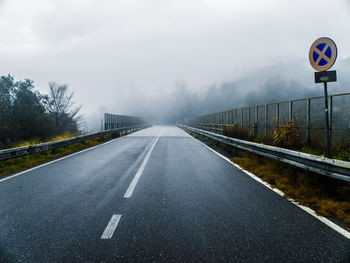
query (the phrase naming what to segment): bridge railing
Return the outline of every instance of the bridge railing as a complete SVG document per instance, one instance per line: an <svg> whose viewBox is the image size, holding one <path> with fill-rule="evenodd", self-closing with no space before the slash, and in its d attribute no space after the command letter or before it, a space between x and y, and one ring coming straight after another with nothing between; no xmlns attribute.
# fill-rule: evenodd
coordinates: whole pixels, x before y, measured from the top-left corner
<svg viewBox="0 0 350 263"><path fill-rule="evenodd" d="M287 123L292 122L299 128L306 142L310 142L313 137L318 136L320 140L325 140L326 136L324 97L315 97L257 105L232 109L224 111L188 118L184 123L222 134L224 126L237 126L245 128L252 134L256 136L266 136L270 134L277 128ZM329 108L328 108L331 137L333 141L340 138L350 143L350 93L329 95Z"/></svg>
<svg viewBox="0 0 350 263"><path fill-rule="evenodd" d="M145 124L145 121L141 118L132 116L120 115L105 113L104 116L104 130L108 130L117 128L121 128L131 126L141 125Z"/></svg>
<svg viewBox="0 0 350 263"><path fill-rule="evenodd" d="M0 161L11 159L19 157L33 154L47 151L77 143L92 139L99 138L103 139L107 135L115 136L119 136L128 134L139 130L147 127L147 125L138 125L132 126L112 129L100 132L91 133L91 134L82 135L70 138L52 142L48 142L34 145L8 149L0 150Z"/></svg>
<svg viewBox="0 0 350 263"><path fill-rule="evenodd" d="M247 151L283 162L327 176L350 182L350 162L327 158L267 145L241 140L223 135L225 127L239 127L244 128L251 135L258 137L270 136L275 129L285 124L292 123L299 129L307 144L312 140L316 140L322 144L326 139L324 97L313 97L303 99L284 101L274 103L238 108L220 112L189 118L185 122L186 128L196 133L221 142L245 151ZM339 145L350 145L350 93L329 95L329 106L328 111L330 123L331 139Z"/></svg>
<svg viewBox="0 0 350 263"><path fill-rule="evenodd" d="M195 133L231 146L241 150L246 151L262 156L280 161L297 167L346 182L350 182L350 162L332 159L291 150L257 143L238 139L226 136L185 125L180 126Z"/></svg>

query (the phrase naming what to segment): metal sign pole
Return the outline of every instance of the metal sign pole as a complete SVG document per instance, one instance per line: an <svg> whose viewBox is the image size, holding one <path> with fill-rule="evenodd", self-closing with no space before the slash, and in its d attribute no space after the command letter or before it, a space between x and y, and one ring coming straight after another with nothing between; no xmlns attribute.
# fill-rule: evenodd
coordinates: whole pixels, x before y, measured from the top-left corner
<svg viewBox="0 0 350 263"><path fill-rule="evenodd" d="M338 51L335 42L331 39L327 37L321 37L315 41L310 48L309 53L309 59L311 66L319 72L315 72L315 83L324 83L325 105L326 129L327 143L327 147L325 155L326 157L331 158L331 132L329 126L328 98L327 86L327 82L333 82L337 81L336 71L327 71L332 67L336 60Z"/></svg>
<svg viewBox="0 0 350 263"><path fill-rule="evenodd" d="M330 138L329 121L328 106L328 95L327 86L327 82L324 82L324 86L325 102L325 110L326 124L326 128L327 144L326 153L326 157L330 158L330 149L331 145Z"/></svg>

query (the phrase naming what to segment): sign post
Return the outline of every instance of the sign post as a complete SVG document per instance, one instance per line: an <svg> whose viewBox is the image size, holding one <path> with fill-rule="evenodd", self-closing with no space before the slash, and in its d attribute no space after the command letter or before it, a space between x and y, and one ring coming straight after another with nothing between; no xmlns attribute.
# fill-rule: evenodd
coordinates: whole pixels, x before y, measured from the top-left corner
<svg viewBox="0 0 350 263"><path fill-rule="evenodd" d="M326 130L327 142L326 157L331 157L331 142L329 124L328 98L327 83L337 81L336 71L326 71L331 68L335 62L337 57L337 47L333 40L327 37L323 37L316 40L312 45L309 52L309 59L311 66L319 72L315 72L315 83L324 83L325 104L325 108Z"/></svg>

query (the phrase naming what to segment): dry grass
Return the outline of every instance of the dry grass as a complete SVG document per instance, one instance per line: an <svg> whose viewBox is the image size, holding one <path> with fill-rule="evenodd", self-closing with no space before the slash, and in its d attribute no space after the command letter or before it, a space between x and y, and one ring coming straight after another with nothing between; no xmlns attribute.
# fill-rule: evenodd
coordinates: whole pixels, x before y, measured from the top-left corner
<svg viewBox="0 0 350 263"><path fill-rule="evenodd" d="M315 155L325 155L326 145L326 140L321 134L321 129L317 127L312 127L310 130L310 140L308 143L302 134L301 129L298 124L298 120L294 118L292 122L285 121L279 128L274 129L274 131L266 136L254 136L254 134L249 132L248 128L241 127L237 125L233 126L224 126L223 135L234 138L275 146L283 148L295 150ZM350 142L348 136L343 135L343 136L333 137L332 150L331 148L332 158L346 161L350 161Z"/></svg>
<svg viewBox="0 0 350 263"><path fill-rule="evenodd" d="M255 174L263 180L284 192L286 197L291 198L303 205L307 206L315 210L320 215L327 217L332 217L344 223L350 229L350 183L341 182L327 177L307 172L303 170L273 160L246 153L241 157L235 157L231 160L236 163Z"/></svg>
<svg viewBox="0 0 350 263"><path fill-rule="evenodd" d="M332 149L332 155L337 159L343 160L350 161L350 142L348 137L344 136L340 136L333 142Z"/></svg>
<svg viewBox="0 0 350 263"><path fill-rule="evenodd" d="M239 125L235 125L233 126L224 126L223 129L223 135L239 139L246 140L253 140L254 138L254 137L249 131L247 128L241 127Z"/></svg>
<svg viewBox="0 0 350 263"><path fill-rule="evenodd" d="M321 175L315 174L281 162L242 151L226 145L221 144L216 141L189 131L190 130L184 130L194 137L207 143L208 145L225 151L226 155L233 156L232 161L247 170L253 173L268 183L273 187L285 192L285 197L293 199L303 205L311 208L321 215L327 217L335 218L341 222L350 229L350 183L340 181Z"/></svg>
<svg viewBox="0 0 350 263"><path fill-rule="evenodd" d="M283 124L282 126L275 129L273 133L273 145L279 147L296 150L300 150L305 144L305 142L298 126L296 121L291 121L293 122Z"/></svg>
<svg viewBox="0 0 350 263"><path fill-rule="evenodd" d="M107 140L111 139L111 136L105 136L104 141L97 138L85 141L85 143L81 142L82 143L77 143L67 146L55 149L54 151L48 151L31 155L20 157L13 159L8 160L0 162L0 177L2 176L11 174L49 161L87 148L94 146L103 142ZM65 139L62 137L56 137L58 141L59 139Z"/></svg>
<svg viewBox="0 0 350 263"><path fill-rule="evenodd" d="M37 144L44 143L35 137L34 139L25 141L22 141L15 144L14 147L18 147L29 146ZM46 141L45 142L48 142L57 141L69 138L74 137L81 134L76 134L68 133L67 131L67 133L53 137Z"/></svg>

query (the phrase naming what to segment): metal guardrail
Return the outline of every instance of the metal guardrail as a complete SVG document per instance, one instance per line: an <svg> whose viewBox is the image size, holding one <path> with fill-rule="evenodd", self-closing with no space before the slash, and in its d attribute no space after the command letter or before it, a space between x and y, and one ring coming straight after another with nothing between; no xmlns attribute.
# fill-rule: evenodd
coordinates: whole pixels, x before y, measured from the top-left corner
<svg viewBox="0 0 350 263"><path fill-rule="evenodd" d="M350 182L350 162L349 162L317 156L309 154L272 146L251 142L229 137L200 129L184 125L179 126L201 135L202 135L215 140L239 149L263 156L283 162L303 169L323 175L343 181Z"/></svg>
<svg viewBox="0 0 350 263"><path fill-rule="evenodd" d="M320 96L272 103L236 108L204 115L196 116L185 119L185 124L190 125L199 123L209 125L213 128L222 128L221 126L233 125L245 128L254 136L267 136L277 128L287 123L293 122L300 130L306 142L310 142L315 136L319 136L323 139L326 139L326 133L324 107L324 96ZM344 93L342 94L336 94L328 96L329 102L328 108L329 118L329 130L331 135L331 139L335 142L340 138L350 144L350 93Z"/></svg>
<svg viewBox="0 0 350 263"><path fill-rule="evenodd" d="M132 116L120 115L114 114L104 113L104 130L109 130L117 128L122 128L130 126L143 125L145 124L145 121L141 118Z"/></svg>
<svg viewBox="0 0 350 263"><path fill-rule="evenodd" d="M115 135L120 136L134 132L142 129L148 127L147 125L139 125L137 126L125 127L99 132L97 132L85 135L82 135L58 141L50 142L43 143L34 145L8 149L0 150L0 161L11 159L19 157L33 154L47 151L77 143L96 138L102 138L107 135Z"/></svg>
<svg viewBox="0 0 350 263"><path fill-rule="evenodd" d="M189 126L196 127L200 129L204 129L210 131L211 131L217 134L223 134L224 128L225 127L235 127L234 125L222 124L211 124L203 123L199 123L197 124L189 124Z"/></svg>

